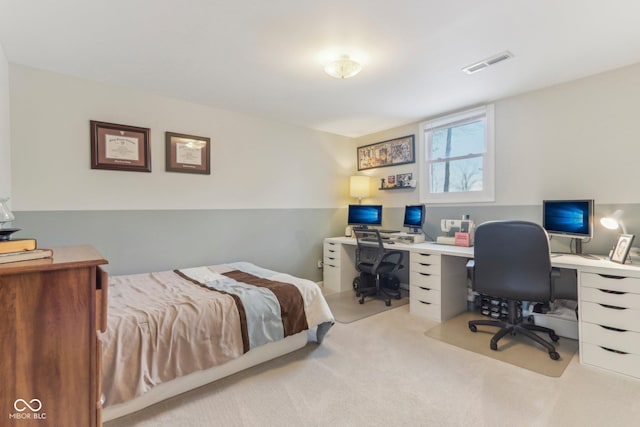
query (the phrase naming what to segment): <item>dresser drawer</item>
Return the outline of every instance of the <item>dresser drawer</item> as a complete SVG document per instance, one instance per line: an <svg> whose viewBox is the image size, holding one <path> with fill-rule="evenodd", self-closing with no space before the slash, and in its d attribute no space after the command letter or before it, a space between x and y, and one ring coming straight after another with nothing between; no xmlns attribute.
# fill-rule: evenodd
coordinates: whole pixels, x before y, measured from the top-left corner
<svg viewBox="0 0 640 427"><path fill-rule="evenodd" d="M420 263L432 265L441 265L441 255L437 254L426 253L420 252L410 252L410 261L413 265L413 263Z"/></svg>
<svg viewBox="0 0 640 427"><path fill-rule="evenodd" d="M584 287L581 290L581 295L580 297L581 301L590 302L640 310L640 294L621 291L616 291L598 288Z"/></svg>
<svg viewBox="0 0 640 427"><path fill-rule="evenodd" d="M439 305L441 302L441 294L440 290L431 288L411 285L410 288L410 298L418 300L424 302L434 303Z"/></svg>
<svg viewBox="0 0 640 427"><path fill-rule="evenodd" d="M342 248L341 245L329 243L325 243L324 246L323 253L324 257L330 257L339 258L340 256L340 252Z"/></svg>
<svg viewBox="0 0 640 427"><path fill-rule="evenodd" d="M438 304L431 303L427 301L422 301L415 298L410 298L410 313L419 316L424 317L440 322L441 320L441 306Z"/></svg>
<svg viewBox="0 0 640 427"><path fill-rule="evenodd" d="M580 287L597 288L607 290L635 293L640 293L640 278L616 276L605 276L593 273L581 273L580 280Z"/></svg>
<svg viewBox="0 0 640 427"><path fill-rule="evenodd" d="M427 288L441 290L441 277L436 274L421 273L419 272L411 271L409 280L411 285L427 287Z"/></svg>
<svg viewBox="0 0 640 427"><path fill-rule="evenodd" d="M584 342L581 346L581 359L582 363L591 365L639 378L640 378L640 356L635 354L627 353L621 353L614 351L605 349L597 345Z"/></svg>
<svg viewBox="0 0 640 427"><path fill-rule="evenodd" d="M608 328L595 324L583 322L580 338L583 342L590 343L596 345L629 353L640 355L640 333L631 331L619 330Z"/></svg>
<svg viewBox="0 0 640 427"><path fill-rule="evenodd" d="M338 256L329 256L325 255L323 259L323 260L324 265L330 265L335 267L339 267L340 265L340 257Z"/></svg>
<svg viewBox="0 0 640 427"><path fill-rule="evenodd" d="M98 266L96 274L96 328L102 332L106 332L107 323L108 291L108 273Z"/></svg>
<svg viewBox="0 0 640 427"><path fill-rule="evenodd" d="M581 322L587 322L631 331L640 332L640 310L624 308L620 309L591 302L581 301L579 310Z"/></svg>

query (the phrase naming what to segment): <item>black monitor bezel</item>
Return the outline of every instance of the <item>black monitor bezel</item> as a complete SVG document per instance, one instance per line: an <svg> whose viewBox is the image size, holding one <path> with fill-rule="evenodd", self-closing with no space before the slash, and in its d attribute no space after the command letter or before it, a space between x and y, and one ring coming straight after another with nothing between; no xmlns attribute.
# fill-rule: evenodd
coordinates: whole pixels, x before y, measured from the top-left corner
<svg viewBox="0 0 640 427"><path fill-rule="evenodd" d="M379 204L349 204L347 214L347 224L351 226L365 226L363 227L372 226L382 226L382 219L383 205ZM379 216L380 221L375 223L354 222L350 222L350 217L349 213L352 207L371 207L378 208L380 213Z"/></svg>

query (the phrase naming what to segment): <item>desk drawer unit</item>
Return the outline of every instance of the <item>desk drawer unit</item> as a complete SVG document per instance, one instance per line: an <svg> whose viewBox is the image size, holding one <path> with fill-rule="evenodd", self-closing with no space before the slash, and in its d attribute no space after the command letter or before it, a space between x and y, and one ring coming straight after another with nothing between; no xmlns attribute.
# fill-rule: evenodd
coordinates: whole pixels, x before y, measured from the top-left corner
<svg viewBox="0 0 640 427"><path fill-rule="evenodd" d="M640 279L632 277L602 275L583 272L580 276L580 357L582 363L599 367L635 377L640 378Z"/></svg>
<svg viewBox="0 0 640 427"><path fill-rule="evenodd" d="M440 322L452 317L466 309L466 259L459 257L443 255L419 251L412 251L410 255L410 313Z"/></svg>

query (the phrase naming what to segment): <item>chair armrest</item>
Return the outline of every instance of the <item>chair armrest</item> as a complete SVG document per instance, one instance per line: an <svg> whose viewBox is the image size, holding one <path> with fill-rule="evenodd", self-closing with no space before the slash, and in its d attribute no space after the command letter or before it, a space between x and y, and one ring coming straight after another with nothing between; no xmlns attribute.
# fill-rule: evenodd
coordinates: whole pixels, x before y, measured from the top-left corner
<svg viewBox="0 0 640 427"><path fill-rule="evenodd" d="M469 259L466 265L467 270L468 269L473 269L475 266L475 261L473 259Z"/></svg>
<svg viewBox="0 0 640 427"><path fill-rule="evenodd" d="M561 277L561 273L560 269L556 267L552 267L551 272L551 279L553 280L557 279Z"/></svg>

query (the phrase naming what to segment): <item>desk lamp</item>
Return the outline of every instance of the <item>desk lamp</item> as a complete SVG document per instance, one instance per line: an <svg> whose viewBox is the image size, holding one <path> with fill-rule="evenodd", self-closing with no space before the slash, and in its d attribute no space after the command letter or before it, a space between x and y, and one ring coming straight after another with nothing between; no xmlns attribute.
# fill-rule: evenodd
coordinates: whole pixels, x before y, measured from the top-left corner
<svg viewBox="0 0 640 427"><path fill-rule="evenodd" d="M362 198L369 197L370 193L370 180L369 176L350 176L350 193L351 197L358 198L358 203L362 205Z"/></svg>
<svg viewBox="0 0 640 427"><path fill-rule="evenodd" d="M600 222L605 228L613 230L620 228L622 234L627 234L627 231L621 219L624 211L618 209L611 215L607 217L603 217Z"/></svg>
<svg viewBox="0 0 640 427"><path fill-rule="evenodd" d="M9 240L11 234L19 230L15 228L9 228L5 227L5 223L13 221L15 217L7 205L8 197L0 197L0 240Z"/></svg>

